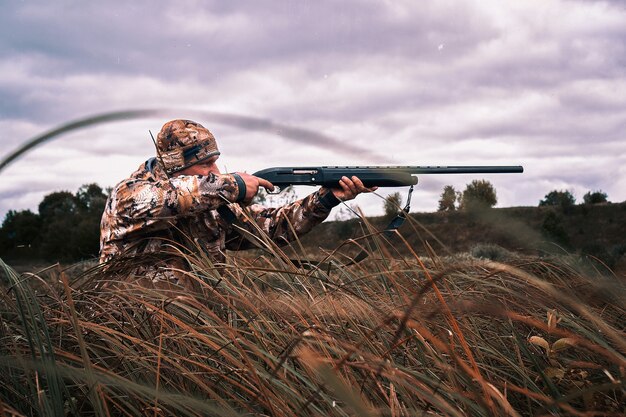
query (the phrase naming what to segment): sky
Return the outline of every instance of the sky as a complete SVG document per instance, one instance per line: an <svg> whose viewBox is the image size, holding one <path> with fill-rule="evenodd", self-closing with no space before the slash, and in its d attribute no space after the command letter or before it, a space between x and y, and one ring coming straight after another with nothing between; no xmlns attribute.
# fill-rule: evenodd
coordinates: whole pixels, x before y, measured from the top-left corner
<svg viewBox="0 0 626 417"><path fill-rule="evenodd" d="M102 2L4 0L0 2L0 160L34 137L66 123L105 113L141 109L167 109L151 116L96 125L66 133L32 150L0 172L0 220L8 210L34 210L45 194L61 190L76 191L81 185L94 182L104 187L114 186L155 153L148 130L156 134L167 120L186 117L201 123L216 135L222 155L218 162L223 172L252 172L274 166L349 165L524 165L524 174L421 176L411 204L414 211L435 211L444 185L452 185L460 192L474 179L490 180L497 192L498 207L535 206L550 190L570 190L580 203L585 192L602 190L612 202L626 201L626 1L522 0L444 0L240 1L148 0ZM384 188L375 195L361 195L354 201L366 215L382 215L384 196L403 188ZM303 186L297 193L304 196L315 189Z"/></svg>

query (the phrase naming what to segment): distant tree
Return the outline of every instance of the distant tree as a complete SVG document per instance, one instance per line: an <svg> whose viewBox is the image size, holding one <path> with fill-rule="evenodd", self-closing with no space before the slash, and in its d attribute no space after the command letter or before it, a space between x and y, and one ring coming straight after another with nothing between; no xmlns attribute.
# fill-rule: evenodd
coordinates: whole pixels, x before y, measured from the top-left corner
<svg viewBox="0 0 626 417"><path fill-rule="evenodd" d="M107 196L100 186L93 183L81 186L75 195L78 208L77 222L72 233L72 258L79 259L96 256L99 252L99 228L102 215L106 202Z"/></svg>
<svg viewBox="0 0 626 417"><path fill-rule="evenodd" d="M605 203L608 201L608 197L606 193L605 193L600 190L592 192L591 191L587 192L583 197L584 204L596 204Z"/></svg>
<svg viewBox="0 0 626 417"><path fill-rule="evenodd" d="M85 211L96 211L101 214L104 208L107 196L101 187L94 183L83 185L79 188L75 196L78 209Z"/></svg>
<svg viewBox="0 0 626 417"><path fill-rule="evenodd" d="M543 200L539 201L539 206L554 206L559 207L565 210L569 209L575 205L575 199L572 193L568 191L553 190L546 195Z"/></svg>
<svg viewBox="0 0 626 417"><path fill-rule="evenodd" d="M75 194L66 191L56 192L46 195L39 205L39 212L41 219L41 236L40 255L45 259L51 261L72 261L97 256L99 249L99 225L106 201L107 196L100 186L92 183L81 186Z"/></svg>
<svg viewBox="0 0 626 417"><path fill-rule="evenodd" d="M97 256L99 251L100 220L106 203L107 193L96 183L82 185L74 195L68 191L61 191L50 193L43 198L38 207L39 214L35 214L29 210L19 211L12 210L8 212L0 228L0 255L37 256L50 261L72 261Z"/></svg>
<svg viewBox="0 0 626 417"><path fill-rule="evenodd" d="M490 182L486 180L474 180L469 184L468 184L462 194L459 208L463 210L468 210L490 208L497 204L497 197L496 190Z"/></svg>
<svg viewBox="0 0 626 417"><path fill-rule="evenodd" d="M56 217L72 215L76 213L78 209L74 195L68 191L59 191L46 195L38 207L39 213L44 223L51 221Z"/></svg>
<svg viewBox="0 0 626 417"><path fill-rule="evenodd" d="M62 216L48 223L45 223L42 232L41 246L39 251L42 258L48 261L55 262L59 261L68 262L76 260L75 254L76 250L74 235L75 237L74 229L77 223L75 218L68 216Z"/></svg>
<svg viewBox="0 0 626 417"><path fill-rule="evenodd" d="M400 207L402 203L402 195L398 192L390 194L385 198L383 205L384 213L385 217L391 218L396 215L401 208Z"/></svg>
<svg viewBox="0 0 626 417"><path fill-rule="evenodd" d="M70 261L74 260L74 253L73 238L74 230L78 222L78 209L77 200L73 194L67 191L60 191L46 195L39 205L39 213L42 222L41 235L40 255L45 259L49 261Z"/></svg>
<svg viewBox="0 0 626 417"><path fill-rule="evenodd" d="M71 258L76 260L95 257L99 254L100 244L100 217L92 216L81 217L75 225L71 235Z"/></svg>
<svg viewBox="0 0 626 417"><path fill-rule="evenodd" d="M29 210L18 211L10 210L7 213L0 229L0 254L5 254L21 247L30 248L37 248L41 225L41 217Z"/></svg>
<svg viewBox="0 0 626 417"><path fill-rule="evenodd" d="M454 187L450 185L446 185L444 188L442 193L440 197L438 211L455 211L456 207L455 202L456 204L458 194L454 188Z"/></svg>

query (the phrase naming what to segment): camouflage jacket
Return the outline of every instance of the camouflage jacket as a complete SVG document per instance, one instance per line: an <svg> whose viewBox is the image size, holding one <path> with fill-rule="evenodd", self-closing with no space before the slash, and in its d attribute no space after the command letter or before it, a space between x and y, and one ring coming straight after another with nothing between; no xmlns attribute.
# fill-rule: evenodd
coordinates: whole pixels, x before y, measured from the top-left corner
<svg viewBox="0 0 626 417"><path fill-rule="evenodd" d="M239 192L237 183L231 174L200 176L179 176L168 179L154 157L143 164L128 178L120 182L112 191L107 201L101 223L100 258L101 263L123 258L150 258L150 255L157 255L143 271L151 280L162 279L164 273L173 269L189 269L180 257L175 256L180 249L175 246L198 247L207 252L216 264L225 262L225 249L232 250L248 249L254 246L234 225L241 227L257 236L260 229L276 243L284 244L295 239L294 233L302 235L324 220L339 202L330 191L316 192L296 202L277 208L270 208L255 204L245 207L235 203ZM230 211L223 211L226 206Z"/></svg>

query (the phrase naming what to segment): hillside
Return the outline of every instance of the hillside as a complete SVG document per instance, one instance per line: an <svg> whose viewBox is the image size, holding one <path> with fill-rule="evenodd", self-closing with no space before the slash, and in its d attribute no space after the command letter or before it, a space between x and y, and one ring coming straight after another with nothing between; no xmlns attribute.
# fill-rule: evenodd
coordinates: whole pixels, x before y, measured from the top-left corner
<svg viewBox="0 0 626 417"><path fill-rule="evenodd" d="M481 249L496 250L502 249L527 255L534 255L546 253L572 253L592 256L598 258L609 267L626 271L626 236L626 202L590 205L575 205L565 211L555 207L518 207L489 209L474 213L462 212L411 213L408 220L399 228L399 232L410 248L403 244L392 245L403 255L410 255L411 250L423 256L431 248L438 256ZM53 233L52 236L64 236L62 242L48 237L57 229L39 225L40 232L33 245L4 245L4 249L0 246L0 257L10 263L19 270L29 270L33 266L42 267L58 261L69 263L95 257L98 250L98 212L91 216L88 221L72 221L84 228L64 226L64 234ZM384 229L390 221L382 217L372 217L365 220L332 221L323 223L302 239L303 248L316 260L318 249L333 250L348 239L358 239L366 234L368 225L375 231ZM361 249L349 242L343 246L347 253L353 255ZM42 249L55 248L47 257L42 256ZM68 230L78 235L72 239L66 237ZM395 243L402 243L396 236Z"/></svg>
<svg viewBox="0 0 626 417"><path fill-rule="evenodd" d="M400 233L418 254L427 253L425 242L438 254L443 254L469 251L481 244L497 245L508 250L528 254L563 252L575 253L597 257L613 268L624 261L626 247L626 203L609 203L596 205L578 205L564 211L554 207L528 207L496 208L476 213L458 212L414 213L399 229ZM365 223L357 218L343 222L325 222L313 233L302 239L306 248L334 249L341 240L363 236ZM389 220L382 217L366 219L378 230L385 228ZM396 245L400 251L406 245Z"/></svg>

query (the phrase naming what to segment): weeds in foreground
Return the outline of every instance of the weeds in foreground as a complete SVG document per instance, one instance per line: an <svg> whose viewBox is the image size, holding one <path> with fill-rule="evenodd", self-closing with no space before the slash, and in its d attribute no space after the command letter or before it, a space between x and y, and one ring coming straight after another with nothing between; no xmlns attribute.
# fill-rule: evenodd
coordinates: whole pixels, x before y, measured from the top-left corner
<svg viewBox="0 0 626 417"><path fill-rule="evenodd" d="M346 242L336 251L315 256L324 260L320 267L297 268L283 250L265 242L265 252L256 257L231 257L226 265L215 265L199 251L185 255L194 272L187 275L200 289L192 294L183 288L165 291L144 286L127 274L122 281L95 268L71 282L63 271L55 275L52 283L35 275L19 275L2 262L5 277L0 314L0 412L28 415L213 416L267 415L272 416L573 415L578 416L623 415L626 342L624 336L624 282L616 277L581 272L568 263L508 255L505 263L465 256L399 257L397 249L404 242L399 235L393 245L374 232L363 238ZM368 251L369 257L360 263L348 266L350 248ZM296 243L293 252L304 256Z"/></svg>

